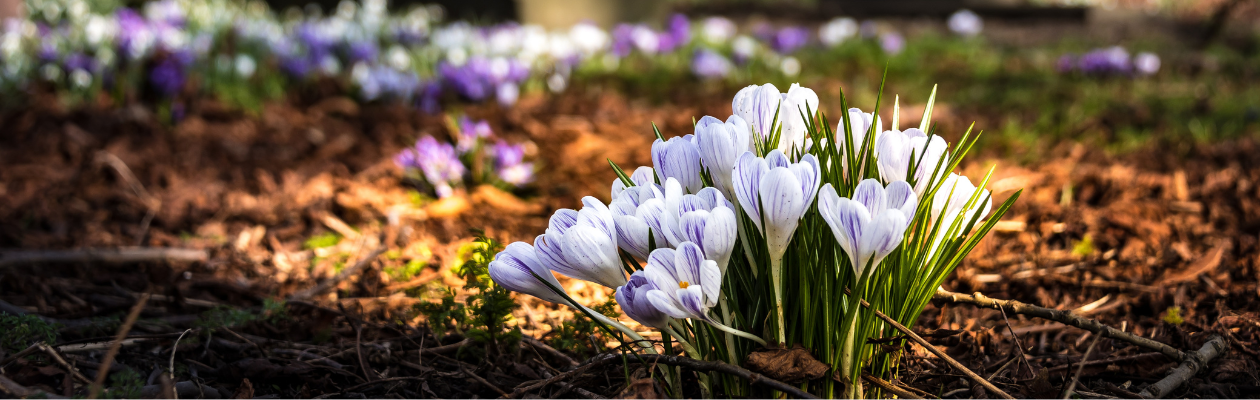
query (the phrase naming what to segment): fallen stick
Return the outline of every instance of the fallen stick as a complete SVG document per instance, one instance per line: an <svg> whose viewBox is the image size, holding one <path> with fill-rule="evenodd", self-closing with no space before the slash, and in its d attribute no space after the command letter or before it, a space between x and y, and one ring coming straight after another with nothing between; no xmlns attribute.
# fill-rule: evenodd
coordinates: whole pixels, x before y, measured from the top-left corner
<svg viewBox="0 0 1260 400"><path fill-rule="evenodd" d="M103 359L95 381L91 384L88 399L95 399L99 397L104 386L104 382L108 374L110 367L119 351L132 326L134 325L145 305L149 299L149 295L146 293L135 304L127 315L114 340Z"/></svg>
<svg viewBox="0 0 1260 400"><path fill-rule="evenodd" d="M39 348L41 350L47 354L57 363L67 370L67 371L72 377L77 379L86 384L91 384L93 381L89 379L82 374L75 368L68 363L57 351L46 344L42 342L36 344Z"/></svg>
<svg viewBox="0 0 1260 400"><path fill-rule="evenodd" d="M336 286L346 279L356 274L367 266L387 250L387 246L382 245L377 248L368 255L352 266L344 269L332 278L320 283L313 287L290 296L288 300L291 301L306 300L322 293Z"/></svg>
<svg viewBox="0 0 1260 400"><path fill-rule="evenodd" d="M1083 371L1084 371L1085 365L1098 342L1102 337L1102 335L1095 335L1083 356L1081 361L1066 388L1063 393L1062 400L1070 399Z"/></svg>
<svg viewBox="0 0 1260 400"><path fill-rule="evenodd" d="M1209 362L1226 352L1228 346L1225 340L1219 336L1213 336L1196 352L1188 354L1185 360L1166 377L1159 381L1146 387L1138 395L1144 398L1162 398L1183 384L1205 368Z"/></svg>
<svg viewBox="0 0 1260 400"><path fill-rule="evenodd" d="M902 399L922 399L923 397L898 387L892 383L869 374L864 373L862 376L863 379Z"/></svg>
<svg viewBox="0 0 1260 400"><path fill-rule="evenodd" d="M985 308L1010 310L1015 313L1052 320L1092 332L1098 335L1126 341L1135 345L1157 351L1162 354L1176 361L1185 361L1187 354L1173 347L1163 343L1135 335L1103 324L1097 321L1074 314L1069 311L1046 308L1012 300L994 299L979 293L968 295L939 289L933 297L934 300L973 305Z"/></svg>
<svg viewBox="0 0 1260 400"><path fill-rule="evenodd" d="M861 304L874 312L876 316L911 338L916 343L964 374L973 382L983 387L987 390L1000 396L1006 399L1016 399L988 381L978 375L941 351L908 328L876 309L870 307L870 305L865 299L861 299Z"/></svg>
<svg viewBox="0 0 1260 400"><path fill-rule="evenodd" d="M543 351L558 359L564 360L569 363L570 368L580 364L567 355L548 345L538 340L528 336L523 337L524 342L535 348Z"/></svg>
<svg viewBox="0 0 1260 400"><path fill-rule="evenodd" d="M163 261L170 262L204 262L210 257L206 250L175 248L127 247L125 248L100 248L57 250L12 250L0 251L0 267L41 263L99 262L113 264L126 264L130 263Z"/></svg>

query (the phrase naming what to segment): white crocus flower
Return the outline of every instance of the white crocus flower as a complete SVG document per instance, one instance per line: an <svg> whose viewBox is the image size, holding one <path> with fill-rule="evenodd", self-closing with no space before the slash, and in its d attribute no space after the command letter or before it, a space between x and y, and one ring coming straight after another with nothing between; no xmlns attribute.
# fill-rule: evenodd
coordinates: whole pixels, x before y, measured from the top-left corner
<svg viewBox="0 0 1260 400"><path fill-rule="evenodd" d="M697 123L695 133L696 140L700 150L700 157L704 166L709 173L716 187L720 189L727 198L734 198L734 193L732 183L732 172L739 155L746 151L752 150L751 138L748 125L739 115L731 115L725 123L715 117L706 116Z"/></svg>
<svg viewBox="0 0 1260 400"><path fill-rule="evenodd" d="M764 235L770 257L772 284L774 288L779 331L777 336L780 341L786 340L782 299L782 259L800 221L817 194L820 180L820 166L812 154L805 154L798 163L792 164L781 151L776 149L770 152L764 159L757 157L751 152L745 152L737 162L733 176L736 196L744 211Z"/></svg>
<svg viewBox="0 0 1260 400"><path fill-rule="evenodd" d="M930 137L917 128L910 128L903 131L892 130L883 132L876 140L875 149L879 173L885 182L904 181L914 182L913 187L916 194L921 197L929 186L929 182L935 174L937 182L944 175L942 170L949 165L948 145L943 138L934 135ZM914 171L909 170L913 159Z"/></svg>
<svg viewBox="0 0 1260 400"><path fill-rule="evenodd" d="M569 303L557 290L564 290L552 273L542 261L537 258L537 252L535 248L523 242L511 243L488 264L488 274L495 283L510 290L531 295L550 302L567 305L583 310L607 325L613 326L637 341L644 340L641 336L616 320L576 303Z"/></svg>
<svg viewBox="0 0 1260 400"><path fill-rule="evenodd" d="M664 232L672 248L689 241L701 245L706 254L710 254L712 260L717 261L720 269L724 271L729 261L736 235L736 222L733 204L726 200L717 188L707 187L696 194L684 195L677 181L671 178L666 181L663 214L659 220L659 226L653 228Z"/></svg>
<svg viewBox="0 0 1260 400"><path fill-rule="evenodd" d="M626 280L617 251L617 235L613 213L605 205L595 198L588 196L582 199L584 206L580 212L569 209L558 210L552 217L545 233L537 237L534 244L538 259L550 269L574 278L590 281L614 288L625 284Z"/></svg>
<svg viewBox="0 0 1260 400"><path fill-rule="evenodd" d="M831 229L837 241L848 256L856 275L861 278L867 272L866 267L877 267L901 242L917 207L918 202L911 187L905 181L896 181L885 187L873 178L862 181L855 189L852 198L842 198L830 184L824 185L819 196L819 212Z"/></svg>
<svg viewBox="0 0 1260 400"><path fill-rule="evenodd" d="M647 291L647 298L656 309L671 317L683 319L688 318L703 321L723 331L753 340L764 345L764 341L757 336L731 328L709 316L709 309L716 306L721 295L722 272L715 261L707 259L699 246L690 242L685 242L676 249L660 249L653 251L643 272L644 276L656 287L652 290Z"/></svg>
<svg viewBox="0 0 1260 400"><path fill-rule="evenodd" d="M780 93L772 83L760 86L752 85L741 90L737 93L732 102L733 113L739 116L749 124L753 132L760 137L763 142L770 139L774 132L781 128L779 143L772 144L774 148L787 152L793 149L801 149L804 144L807 127L807 118L812 118L818 108L818 98L815 92L808 88L793 84L786 93Z"/></svg>
<svg viewBox="0 0 1260 400"><path fill-rule="evenodd" d="M651 151L654 166L659 181L664 182L669 178L676 178L688 193L697 193L705 186L700 176L701 163L699 147L694 144L694 135L687 135L682 137L674 137L665 142L658 138L654 141Z"/></svg>

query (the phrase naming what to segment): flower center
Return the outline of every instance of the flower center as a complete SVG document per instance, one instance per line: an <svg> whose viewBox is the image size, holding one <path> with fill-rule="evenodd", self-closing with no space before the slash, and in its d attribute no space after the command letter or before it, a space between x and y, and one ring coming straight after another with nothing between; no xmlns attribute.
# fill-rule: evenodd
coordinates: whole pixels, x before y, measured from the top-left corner
<svg viewBox="0 0 1260 400"><path fill-rule="evenodd" d="M689 283L685 281L681 281L679 284L680 289L685 289L689 287L690 285Z"/></svg>

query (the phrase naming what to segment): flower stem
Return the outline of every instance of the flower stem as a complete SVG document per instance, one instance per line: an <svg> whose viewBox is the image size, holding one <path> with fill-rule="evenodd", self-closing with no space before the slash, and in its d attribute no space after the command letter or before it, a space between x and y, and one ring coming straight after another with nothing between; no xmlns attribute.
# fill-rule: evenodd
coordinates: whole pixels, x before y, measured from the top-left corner
<svg viewBox="0 0 1260 400"><path fill-rule="evenodd" d="M657 354L653 345L636 332L623 324L602 314L588 308L585 309L588 312L602 323L609 325L623 332L633 340L649 354Z"/></svg>
<svg viewBox="0 0 1260 400"><path fill-rule="evenodd" d="M767 345L766 341L755 335L732 328L710 319L706 322L718 329L731 334L752 340L763 346Z"/></svg>
<svg viewBox="0 0 1260 400"><path fill-rule="evenodd" d="M775 303L777 319L778 333L778 343L786 344L785 325L782 290L782 255L771 259L771 270L772 284L775 297ZM762 344L765 344L763 340Z"/></svg>

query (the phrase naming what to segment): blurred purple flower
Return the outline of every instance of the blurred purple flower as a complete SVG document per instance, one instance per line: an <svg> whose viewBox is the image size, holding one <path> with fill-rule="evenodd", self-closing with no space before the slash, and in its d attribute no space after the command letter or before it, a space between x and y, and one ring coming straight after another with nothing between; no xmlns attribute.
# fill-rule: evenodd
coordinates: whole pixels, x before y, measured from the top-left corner
<svg viewBox="0 0 1260 400"><path fill-rule="evenodd" d="M796 26L789 26L781 29L775 34L771 44L775 51L784 54L789 54L809 43L810 31L802 27Z"/></svg>
<svg viewBox="0 0 1260 400"><path fill-rule="evenodd" d="M172 97L177 94L184 84L185 80L185 74L184 67L175 57L169 57L160 61L150 70L149 77L150 82L157 91L166 97Z"/></svg>
<svg viewBox="0 0 1260 400"><path fill-rule="evenodd" d="M884 52L891 55L895 55L904 50L905 44L905 40L899 33L893 32L889 32L884 34L880 35L880 45Z"/></svg>
<svg viewBox="0 0 1260 400"><path fill-rule="evenodd" d="M612 32L612 40L611 53L619 57L624 57L629 55L634 48L633 37L634 27L629 24L622 23L617 25Z"/></svg>
<svg viewBox="0 0 1260 400"><path fill-rule="evenodd" d="M458 122L459 130L456 148L460 154L464 154L476 148L478 143L482 139L493 137L493 130L486 120L482 120L474 121L466 116L461 116Z"/></svg>
<svg viewBox="0 0 1260 400"><path fill-rule="evenodd" d="M523 162L525 150L524 144L511 145L503 141L498 141L491 150L493 153L495 160L494 166L499 179L516 187L520 187L533 181L533 163L527 163Z"/></svg>
<svg viewBox="0 0 1260 400"><path fill-rule="evenodd" d="M391 98L403 100L408 100L413 97L420 84L419 77L412 71L399 71L392 68L380 65L369 67L368 72L360 76L356 80L363 98L370 101L380 98Z"/></svg>
<svg viewBox="0 0 1260 400"><path fill-rule="evenodd" d="M378 57L379 49L376 43L370 40L365 40L349 44L346 50L346 56L350 64L358 62L370 62L375 61Z"/></svg>
<svg viewBox="0 0 1260 400"><path fill-rule="evenodd" d="M678 48L686 45L691 40L690 23L686 17L681 14L673 14L668 22L666 32L658 35L659 44L658 45L658 51L663 52L672 52Z"/></svg>
<svg viewBox="0 0 1260 400"><path fill-rule="evenodd" d="M456 155L454 147L447 143L440 143L430 136L426 136L418 140L413 148L405 149L394 158L395 163L405 169L415 169L419 171L428 183L434 187L435 192L441 199L453 195L453 186L461 183L466 169Z"/></svg>
<svg viewBox="0 0 1260 400"><path fill-rule="evenodd" d="M693 74L703 78L718 78L725 77L733 67L731 61L721 54L709 49L702 48L695 52L691 65Z"/></svg>

